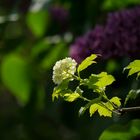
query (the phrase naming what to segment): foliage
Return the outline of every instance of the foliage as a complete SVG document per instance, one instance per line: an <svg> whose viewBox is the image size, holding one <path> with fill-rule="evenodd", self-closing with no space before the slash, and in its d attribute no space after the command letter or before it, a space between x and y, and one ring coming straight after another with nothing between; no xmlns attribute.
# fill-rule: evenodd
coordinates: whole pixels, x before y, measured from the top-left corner
<svg viewBox="0 0 140 140"><path fill-rule="evenodd" d="M80 75L80 71L82 71L92 64L92 63L96 63L97 62L93 61L97 56L93 54L91 56L86 58L78 67L77 69L78 73L78 75Z"/></svg>
<svg viewBox="0 0 140 140"><path fill-rule="evenodd" d="M113 0L81 0L77 1L65 0L12 0L0 0L0 139L3 140L39 140L54 139L65 140L88 140L92 139L97 140L102 131L110 125L116 122L119 123L126 120L139 117L138 113L134 113L125 114L118 118L114 113L120 113L119 110L123 108L123 104L120 103L124 101L125 94L128 93L124 106L130 106L129 101L139 97L139 85L138 80L131 80L132 77L127 78L122 72L123 66L127 65L131 58L126 58L124 54L124 48L132 55L133 61L135 58L139 59L139 7L133 7L139 1L125 0L120 2L124 4L116 4L121 0L113 1L110 5L106 5L107 1ZM71 75L72 78L68 79L64 77L63 81L54 88L52 77L52 70L55 62L70 55L70 49L75 39L78 43L79 49L73 52L81 54L78 58L86 58L91 50L98 54L88 58L76 68L77 71ZM103 56L114 55L119 54L124 58L114 59L102 59ZM101 58L101 63L96 64L95 60L102 53L97 49L105 50ZM111 18L106 18L111 10L116 10L116 15ZM102 26L107 20L111 21L104 34L104 26ZM132 8L132 14L127 14L127 10L123 10L123 6ZM103 34L106 38L103 37L105 42L101 43L103 48L98 47ZM96 46L98 53L91 47L88 51L88 46ZM96 116L96 112L101 116L114 117L110 118L104 118ZM85 114L81 117L77 118L76 114L79 109L79 115ZM53 103L51 98L55 101L55 99L63 99ZM95 116L90 118L85 115L89 112L89 116ZM117 11L122 8L123 14ZM83 34L85 35L80 39L77 38ZM116 52L117 45L120 49ZM140 102L132 102L136 105ZM94 26L96 29L91 32ZM55 92L52 93L53 87ZM104 48L108 48L109 52ZM119 25L117 28L115 25Z"/></svg>
<svg viewBox="0 0 140 140"><path fill-rule="evenodd" d="M130 121L127 125L119 124L115 124L106 129L101 135L99 139L100 140L114 140L112 139L116 140L114 139L123 140L131 140L138 137L136 136L139 136L140 132L139 134L140 130L140 120L137 119L135 120Z"/></svg>
<svg viewBox="0 0 140 140"><path fill-rule="evenodd" d="M105 0L103 4L104 5L102 5L104 10L114 10L119 9L130 6L131 5L135 5L140 4L140 1L138 0L122 0L124 1L120 0L115 1L111 0Z"/></svg>
<svg viewBox="0 0 140 140"><path fill-rule="evenodd" d="M129 76L133 74L137 73L137 79L140 75L140 60L136 60L132 62L131 62L128 66L124 68L124 70L129 69L128 77Z"/></svg>
<svg viewBox="0 0 140 140"><path fill-rule="evenodd" d="M125 99L124 105L126 105L128 101L129 100L133 100L137 98L140 93L140 92L139 88L138 90L130 90Z"/></svg>
<svg viewBox="0 0 140 140"><path fill-rule="evenodd" d="M79 85L77 86L75 91L72 91L68 86L70 80L68 79L57 85L59 86L55 87L52 95L53 101L55 97L58 98L59 96L63 98L65 101L72 102L78 99L81 99L87 102L85 106L86 107L81 107L81 109L79 111L79 115L83 114L85 111L85 110L89 109L90 115L91 117L97 110L100 116L105 116L112 117L112 112L118 113L113 110L115 110L121 106L120 98L116 97L114 97L110 99L107 96L105 92L107 86L111 85L115 80L113 76L112 75L108 75L106 72L102 72L98 74L92 74L87 78L82 79L80 76L80 72L81 72L87 68L94 63L96 63L96 61L93 61L96 59L97 55L93 54L92 55L88 57L84 60L79 65L77 68L77 75L71 74L76 81L79 81ZM92 89L93 93L91 94L97 94L98 96L97 98L91 99L87 99L87 98L83 96L84 92L81 88L82 86L86 86L90 89ZM58 68L62 69L61 67ZM56 67L55 65L54 67ZM76 68L76 65L75 66Z"/></svg>
<svg viewBox="0 0 140 140"><path fill-rule="evenodd" d="M74 71L72 74L71 72L71 77L79 82L79 84L74 92L70 89L68 85L69 85L70 79L67 78L67 80L62 80L62 82L56 87L54 89L52 96L53 102L54 100L54 98L62 97L65 101L72 102L78 99L78 98L88 102L85 106L80 108L79 113L79 115L82 115L88 108L89 110L90 116L91 116L96 112L98 111L99 115L102 116L108 117L112 117L112 113L120 114L119 113L118 111L121 106L120 98L118 97L112 97L110 100L107 96L105 92L106 91L106 87L112 84L115 80L115 78L111 75L107 74L106 72L102 72L98 74L92 74L87 78L82 79L80 75L80 73L94 63L96 63L95 59L97 58L97 55L93 54L92 55L88 57L84 60L81 63L77 68L77 76ZM138 60L134 60L136 61L131 62L128 66L124 68L124 70L129 69L129 71L128 76L133 75L131 74L138 73L138 74L137 78L140 74L140 61ZM93 94L97 94L98 96L97 98L89 99L83 96L83 92L84 92L81 88L82 86L86 86L93 91ZM136 99L140 92L139 89L137 90L130 90L130 91L126 97L125 100L124 105L126 105L129 99ZM59 70L62 70L61 65L60 65L58 70L60 75L63 73ZM71 69L70 68L69 66L69 70L65 71L66 72L65 75L70 74L70 73L67 72ZM60 61L55 64L56 65L58 63L62 63L61 61L65 61L65 59ZM76 64L73 68L74 69L76 68ZM57 66L55 66L53 67L55 68ZM64 65L69 65L67 64L66 64Z"/></svg>
<svg viewBox="0 0 140 140"><path fill-rule="evenodd" d="M127 67L124 68L124 72L125 70L129 70L128 75L129 76L130 76L137 73L137 80L140 75L140 60L134 60L134 61L130 63ZM140 90L139 89L133 90L135 89L131 89L127 95L125 99L124 105L126 105L128 101L128 100L132 100L133 98L133 100L137 98L140 92Z"/></svg>
<svg viewBox="0 0 140 140"><path fill-rule="evenodd" d="M48 12L44 11L32 12L32 11L28 13L27 18L27 24L31 30L34 34L35 36L39 37L43 36L46 30L46 27L48 27L49 21L49 16ZM37 24L34 24L35 23Z"/></svg>
<svg viewBox="0 0 140 140"><path fill-rule="evenodd" d="M1 65L1 68L2 80L5 85L6 86L11 90L13 95L16 97L19 102L20 103L24 105L29 101L31 88L31 77L29 76L30 74L29 66L28 62L16 54L12 54L5 56L5 57Z"/></svg>

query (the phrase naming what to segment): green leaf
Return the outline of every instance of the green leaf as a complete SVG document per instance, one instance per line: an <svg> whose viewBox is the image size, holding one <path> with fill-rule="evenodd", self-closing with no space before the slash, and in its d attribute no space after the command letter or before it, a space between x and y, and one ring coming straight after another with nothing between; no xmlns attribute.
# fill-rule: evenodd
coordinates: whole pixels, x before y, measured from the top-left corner
<svg viewBox="0 0 140 140"><path fill-rule="evenodd" d="M67 92L68 88L68 80L67 79L65 80L60 84L54 88L52 95L52 101L54 101L55 97L57 100L59 96L63 96L63 94Z"/></svg>
<svg viewBox="0 0 140 140"><path fill-rule="evenodd" d="M140 120L136 119L136 120L129 121L129 123L127 124L115 124L106 129L100 136L99 140L132 140L136 139L136 137L137 135L139 139L140 129Z"/></svg>
<svg viewBox="0 0 140 140"><path fill-rule="evenodd" d="M89 80L87 84L89 88L93 89L94 91L101 92L105 90L106 88L106 86L111 85L115 80L113 76L112 75L108 75L106 72L102 72L99 74L91 74L91 77L90 75Z"/></svg>
<svg viewBox="0 0 140 140"><path fill-rule="evenodd" d="M120 107L121 105L120 99L121 101L121 99L117 97L114 97L110 99L110 102L114 103L117 107Z"/></svg>
<svg viewBox="0 0 140 140"><path fill-rule="evenodd" d="M133 100L137 98L140 93L140 89L136 90L130 90L125 99L124 105L128 104L127 103L130 99Z"/></svg>
<svg viewBox="0 0 140 140"><path fill-rule="evenodd" d="M90 116L92 116L97 110L99 114L101 116L109 117L112 117L112 111L114 108L109 102L105 103L102 102L97 104L96 103L90 106Z"/></svg>
<svg viewBox="0 0 140 140"><path fill-rule="evenodd" d="M98 75L94 74L91 74L91 77L90 75L89 79L90 80L86 79L84 84L87 85L91 90L92 88L94 92L95 91L99 88L98 87L96 84L99 80L100 79Z"/></svg>
<svg viewBox="0 0 140 140"><path fill-rule="evenodd" d="M83 115L88 108L92 105L96 103L99 103L101 100L101 96L97 97L99 98L95 98L87 103L85 106L80 108L79 112L79 116Z"/></svg>
<svg viewBox="0 0 140 140"><path fill-rule="evenodd" d="M109 85L111 85L115 80L113 76L111 75L109 75L105 72L100 72L102 73L98 74L99 79L100 78L98 82L97 80L97 83L95 85L102 89Z"/></svg>
<svg viewBox="0 0 140 140"><path fill-rule="evenodd" d="M79 73L85 69L89 66L94 63L96 63L96 62L92 60L96 59L97 55L93 54L92 55L88 57L84 60L82 62L78 67L77 69L78 73L79 76Z"/></svg>
<svg viewBox="0 0 140 140"><path fill-rule="evenodd" d="M56 97L56 99L58 99L60 91L62 90L57 87L55 87L52 94L52 101L54 101Z"/></svg>
<svg viewBox="0 0 140 140"><path fill-rule="evenodd" d="M45 11L41 10L43 11L32 12L32 11L28 13L26 21L28 26L35 36L39 37L43 36L46 31L46 27L48 26L49 22L49 15L47 11Z"/></svg>
<svg viewBox="0 0 140 140"><path fill-rule="evenodd" d="M129 69L128 77L129 76L133 74L138 73L137 76L139 76L140 74L140 60L134 60L134 61L130 63L127 67L124 68L124 70Z"/></svg>
<svg viewBox="0 0 140 140"><path fill-rule="evenodd" d="M77 93L66 93L64 96L64 100L69 102L73 102L74 101L81 96Z"/></svg>
<svg viewBox="0 0 140 140"><path fill-rule="evenodd" d="M112 110L114 109L112 105L108 102L107 103L103 103L105 106L100 105L100 108L98 110L99 115L102 116L108 117L112 117Z"/></svg>
<svg viewBox="0 0 140 140"><path fill-rule="evenodd" d="M91 105L89 110L90 114L90 118L100 107L98 104L94 104L92 105Z"/></svg>
<svg viewBox="0 0 140 140"><path fill-rule="evenodd" d="M31 82L29 70L29 66L27 62L21 57L15 54L10 54L12 55L8 55L5 57L4 58L1 65L1 71L2 81L5 85L18 100L21 104L25 105L28 101L30 96L31 86Z"/></svg>

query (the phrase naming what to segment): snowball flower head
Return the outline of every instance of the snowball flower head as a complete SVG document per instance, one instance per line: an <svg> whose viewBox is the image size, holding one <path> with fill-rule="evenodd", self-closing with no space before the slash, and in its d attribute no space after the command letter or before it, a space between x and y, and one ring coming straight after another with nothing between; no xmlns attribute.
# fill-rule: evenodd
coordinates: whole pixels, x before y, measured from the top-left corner
<svg viewBox="0 0 140 140"><path fill-rule="evenodd" d="M72 79L73 81L73 79L72 75L74 74L76 70L76 66L77 64L75 60L69 57L66 58L58 61L57 61L53 68L53 82L56 84L60 84L63 80L68 79L71 81Z"/></svg>

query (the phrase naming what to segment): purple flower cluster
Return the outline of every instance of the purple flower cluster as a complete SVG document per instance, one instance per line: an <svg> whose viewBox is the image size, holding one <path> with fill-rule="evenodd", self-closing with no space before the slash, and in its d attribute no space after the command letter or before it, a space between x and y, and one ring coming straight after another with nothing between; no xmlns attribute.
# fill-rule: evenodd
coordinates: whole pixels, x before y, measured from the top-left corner
<svg viewBox="0 0 140 140"><path fill-rule="evenodd" d="M78 62L80 62L88 56L93 53L97 54L101 54L104 59L113 58L123 57L126 56L136 58L140 58L140 7L136 7L132 9L118 11L113 13L108 14L107 22L105 26L97 26L91 31L87 33L83 36L76 39L74 44L71 45L70 50L70 56L76 60Z"/></svg>
<svg viewBox="0 0 140 140"><path fill-rule="evenodd" d="M68 20L69 14L68 10L63 7L58 5L55 5L51 7L50 8L49 10L51 18L55 21L59 23L67 22Z"/></svg>

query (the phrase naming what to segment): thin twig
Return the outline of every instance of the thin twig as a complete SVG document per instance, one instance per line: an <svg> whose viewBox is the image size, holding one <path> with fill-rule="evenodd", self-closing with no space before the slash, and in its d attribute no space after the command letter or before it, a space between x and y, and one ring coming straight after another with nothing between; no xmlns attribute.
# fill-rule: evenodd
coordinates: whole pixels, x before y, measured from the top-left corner
<svg viewBox="0 0 140 140"><path fill-rule="evenodd" d="M118 112L123 113L127 112L131 112L140 110L140 106L136 107L132 107L122 108L118 109Z"/></svg>

